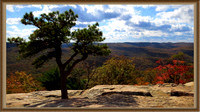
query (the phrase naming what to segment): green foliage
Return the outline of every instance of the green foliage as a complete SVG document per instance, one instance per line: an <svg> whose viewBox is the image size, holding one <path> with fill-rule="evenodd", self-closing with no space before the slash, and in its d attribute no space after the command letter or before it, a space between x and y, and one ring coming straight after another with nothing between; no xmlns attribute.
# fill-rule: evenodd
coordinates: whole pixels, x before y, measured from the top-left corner
<svg viewBox="0 0 200 112"><path fill-rule="evenodd" d="M20 37L16 38L7 38L12 43L16 43L19 48L19 52L23 58L37 56L32 64L37 68L39 68L45 63L49 61L50 59L55 58L58 66L61 77L61 87L62 99L68 99L66 85L66 79L70 74L74 67L80 62L88 58L89 55L97 56L97 55L101 56L105 56L109 55L110 51L107 46L108 45L102 44L95 44L102 41L106 39L102 37L103 33L98 29L98 23L91 26L90 25L86 28L72 32L69 30L76 25L76 21L78 17L71 9L60 14L59 11L55 12L52 12L48 14L41 14L39 18L34 16L31 12L24 15L23 19L21 19L21 23L25 25L32 25L38 28L29 36L29 37L27 42ZM73 39L74 43L71 49L73 50L73 54L66 60L62 63L62 49L61 47L63 43L69 44Z"/></svg>
<svg viewBox="0 0 200 112"><path fill-rule="evenodd" d="M59 48L60 48L62 43L68 43L69 41L68 35L69 37L70 35L70 28L75 25L75 21L77 20L78 15L75 15L73 11L69 10L61 14L60 15L58 11L56 12L52 12L47 15L48 14L41 14L41 18L34 17L34 16L31 11L28 15L28 13L26 13L21 21L24 25L32 25L37 27L39 29L37 29L29 36L29 40L28 42L24 41L22 41L23 39L19 37L17 38L8 38L8 41L16 43L20 49L20 53L24 58L29 57L31 57L41 52L40 56L37 57L32 64L37 68L41 67L44 63L48 61L54 57L56 57L56 53L60 54Z"/></svg>
<svg viewBox="0 0 200 112"><path fill-rule="evenodd" d="M177 53L179 54L175 54L171 56L171 59L174 60L185 60L186 59L186 55L182 52Z"/></svg>
<svg viewBox="0 0 200 112"><path fill-rule="evenodd" d="M70 75L67 79L67 88L73 90L81 90L85 88L86 80L81 77L86 73L82 68L74 68Z"/></svg>
<svg viewBox="0 0 200 112"><path fill-rule="evenodd" d="M156 70L152 69L147 69L143 72L144 76L144 81L147 82L152 83L150 84L154 83L154 79L156 76Z"/></svg>
<svg viewBox="0 0 200 112"><path fill-rule="evenodd" d="M135 67L133 63L132 64L132 60L127 58L128 57L123 56L119 56L117 57L113 57L105 62L103 66L102 67L98 67L95 74L94 74L93 78L91 82L92 85L103 84L130 84L134 83L133 81L135 78Z"/></svg>
<svg viewBox="0 0 200 112"><path fill-rule="evenodd" d="M57 11L58 12L52 12L48 14L41 14L41 18L34 17L34 16L31 11L28 15L28 13L25 14L23 19L21 21L23 24L28 25L33 25L37 27L38 27L29 37L29 41L27 42L22 38L19 37L15 38L8 38L8 42L15 43L19 46L20 50L21 51L19 51L23 58L24 57L31 57L39 53L43 53L41 55L36 58L32 64L37 68L41 67L44 63L48 61L54 57L59 60L62 53L61 48L62 43L70 43L70 40L74 40L75 42L72 48L75 52L75 56L80 53L80 54L85 56L86 57L91 54L92 55L107 55L111 52L105 44L99 45L100 44L94 45L94 42L100 42L106 39L102 37L103 33L97 28L98 24L98 23L95 24L91 26L87 26L90 28L85 28L81 30L73 31L75 32L70 33L70 28L74 26L75 26L75 22L79 16L74 14L74 12L70 9L69 11L65 11L65 12L61 14Z"/></svg>
<svg viewBox="0 0 200 112"><path fill-rule="evenodd" d="M88 28L80 29L82 30L78 29L78 30L73 32L72 35L72 40L73 40L77 41L73 44L73 49L75 52L79 52L83 55L88 54L90 54L94 56L98 55L100 56L109 55L110 51L109 49L108 51L108 46L105 44L98 44L95 42L100 42L105 40L106 39L102 37L103 34L97 27L100 25L97 23L91 26L89 24Z"/></svg>
<svg viewBox="0 0 200 112"><path fill-rule="evenodd" d="M86 80L84 79L73 78L69 77L71 78L67 78L67 88L70 90L81 90L85 89L85 86Z"/></svg>
<svg viewBox="0 0 200 112"><path fill-rule="evenodd" d="M53 68L55 69L52 69L44 73L39 77L38 78L37 80L41 82L43 87L44 87L48 90L60 90L61 85L60 81L61 83L60 74L58 68ZM86 81L87 80L82 79L81 76L85 72L81 69L74 69L71 73L69 77L65 80L67 80L67 88L73 90L84 89Z"/></svg>
<svg viewBox="0 0 200 112"><path fill-rule="evenodd" d="M123 55L127 54L127 57L134 57L135 70L136 69L143 71L149 68L154 68L158 65L154 62L165 57L159 57L161 58L149 56L145 58L145 55L140 55L142 54L138 52L143 52L143 54L152 54L150 53L156 51L158 52L164 49L160 48L159 49L161 50L154 49L153 49L154 46L153 45L149 46L148 47L152 48L151 51L152 52L143 51L135 52L135 49L137 49L133 46L129 46L131 47L129 48L133 50L126 49L125 49L128 44L126 43L121 43L120 45L116 45L116 43L110 43L106 45L108 45L110 50L112 51L111 56L114 54L118 55L122 54ZM56 67L56 62L53 60L51 60L43 66L41 68L35 69L31 64L34 60L34 58L29 58L20 60L16 60L16 57L18 57L18 52L17 47L10 47L7 44L7 74L10 74L15 72L16 71L26 71L26 73L28 73L32 74L32 75L41 73L49 70ZM193 50L193 48L191 43L186 43L179 45L181 44L175 43L171 43L169 44L167 44L166 47L172 44L172 45L176 47L172 49L168 49L168 52L165 53L168 53L163 55L172 54L178 51L178 52L183 50L180 49L183 48L189 49L187 46L190 46L190 49L191 53ZM89 60L91 63L91 61L96 60L96 62L95 66L102 66L104 62L108 59L108 56L98 56L90 56L86 59ZM70 53L72 53L69 48L62 48L63 52L63 57L68 57L69 59ZM193 57L188 55L187 53L183 53L189 57L184 61L187 63L193 63ZM66 58L62 58L63 62ZM13 46L15 44L11 44L10 46L12 45ZM119 50L119 48L121 49L123 50ZM20 67L20 68L18 67L19 65ZM190 61L185 61L188 60Z"/></svg>
<svg viewBox="0 0 200 112"><path fill-rule="evenodd" d="M185 83L191 81L193 81L193 65L187 62L183 61L188 59L184 58L188 56L183 53L173 54L170 58L159 59L161 60L156 61L155 65L159 64L160 65L154 68L154 69L150 67L144 70L139 69L141 68L135 68L134 61L135 63L135 58L130 59L126 57L122 56L113 57L105 62L103 66L96 68L98 69L92 70L95 72L89 87L91 87L95 85L102 85L106 84L110 85L115 84L129 84L144 85L160 83L166 82L167 83ZM172 59L185 59L183 60L170 60ZM146 63L144 60L144 64Z"/></svg>
<svg viewBox="0 0 200 112"><path fill-rule="evenodd" d="M21 44L25 42L26 41L22 38L18 37L17 38L11 37L13 38L8 38L8 42L12 43Z"/></svg>
<svg viewBox="0 0 200 112"><path fill-rule="evenodd" d="M169 62L172 62L172 60L180 60L185 61L185 64L190 65L192 65L193 62L192 57L189 56L189 55L182 53L184 52L180 52L178 53L173 55L169 58Z"/></svg>
<svg viewBox="0 0 200 112"><path fill-rule="evenodd" d="M40 81L41 82L43 87L44 87L48 90L60 90L60 82L61 78L60 80L60 74L58 68L53 68L55 69L52 69L44 73L39 77L38 76L38 81Z"/></svg>

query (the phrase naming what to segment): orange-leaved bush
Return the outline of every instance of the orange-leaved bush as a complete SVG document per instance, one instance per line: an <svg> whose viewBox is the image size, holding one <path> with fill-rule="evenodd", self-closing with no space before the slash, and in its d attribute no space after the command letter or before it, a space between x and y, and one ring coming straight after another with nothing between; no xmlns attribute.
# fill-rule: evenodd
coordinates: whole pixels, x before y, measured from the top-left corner
<svg viewBox="0 0 200 112"><path fill-rule="evenodd" d="M147 85L151 83L145 81L145 77L138 77L137 79L136 77L137 84L135 85Z"/></svg>
<svg viewBox="0 0 200 112"><path fill-rule="evenodd" d="M18 72L18 71L13 74L10 74L9 78L8 76L6 81L7 85L6 84L7 88L7 93L22 93L34 91L43 89L44 88L40 87L40 83L36 80L33 78L31 74L27 74L24 72Z"/></svg>

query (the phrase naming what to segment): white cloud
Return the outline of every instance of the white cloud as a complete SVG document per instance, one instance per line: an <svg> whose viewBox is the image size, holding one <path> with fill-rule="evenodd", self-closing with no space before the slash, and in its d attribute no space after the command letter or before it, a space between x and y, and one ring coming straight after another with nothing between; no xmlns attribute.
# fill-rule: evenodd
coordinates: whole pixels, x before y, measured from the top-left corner
<svg viewBox="0 0 200 112"><path fill-rule="evenodd" d="M133 5L108 5L108 8L104 9L105 12L111 12L120 13L122 15L128 15L132 16L139 15L140 12L136 10L135 10Z"/></svg>
<svg viewBox="0 0 200 112"><path fill-rule="evenodd" d="M9 12L14 12L14 6L12 5L6 5L6 10L11 11Z"/></svg>
<svg viewBox="0 0 200 112"><path fill-rule="evenodd" d="M14 11L18 9L29 8L40 8L41 10L42 6L40 5L6 5L6 9L11 12L15 12ZM15 7L15 10L14 9Z"/></svg>
<svg viewBox="0 0 200 112"><path fill-rule="evenodd" d="M97 23L95 22L84 22L76 21L77 26L78 25L80 24L91 25Z"/></svg>
<svg viewBox="0 0 200 112"><path fill-rule="evenodd" d="M161 31L154 31L144 30L143 33L145 37L163 37L164 35L164 37L168 36L168 33L165 33Z"/></svg>
<svg viewBox="0 0 200 112"><path fill-rule="evenodd" d="M16 32L20 31L17 26L10 26L9 28L13 29L13 31L18 31Z"/></svg>
<svg viewBox="0 0 200 112"><path fill-rule="evenodd" d="M169 9L176 9L182 7L184 5L155 5L156 9L154 10L159 11L165 11Z"/></svg>
<svg viewBox="0 0 200 112"><path fill-rule="evenodd" d="M65 6L69 6L75 8L77 8L77 6L75 5L63 5Z"/></svg>
<svg viewBox="0 0 200 112"><path fill-rule="evenodd" d="M43 5L17 5L14 7L19 8L40 8L41 10L42 6Z"/></svg>
<svg viewBox="0 0 200 112"><path fill-rule="evenodd" d="M57 8L61 8L67 6L65 5L43 5L43 7L41 9L43 10L33 11L33 15L37 17L38 17L42 14L44 13L47 14L53 11L52 10L52 9ZM36 6L34 7L38 7L40 6ZM33 5L32 4L32 6L33 6Z"/></svg>
<svg viewBox="0 0 200 112"><path fill-rule="evenodd" d="M6 36L9 37L19 37L17 36L25 38L29 37L31 33L33 33L34 30L36 30L36 28L24 29L20 29L16 26L13 25L13 26L8 27L12 29L13 30L7 30L6 32Z"/></svg>
<svg viewBox="0 0 200 112"><path fill-rule="evenodd" d="M81 5L79 6L83 9L81 10L85 10L86 8L87 12L88 13L89 13L95 16L99 14L98 13L97 11L104 11L103 8L104 10L103 5Z"/></svg>
<svg viewBox="0 0 200 112"><path fill-rule="evenodd" d="M41 8L36 11L33 11L34 16L38 16L43 13L49 14L48 13L53 11L53 9L58 8L69 6L74 8L79 8L81 13L91 13L86 15L92 14L96 20L100 22L100 29L103 33L104 37L106 37L106 41L120 41L132 38L135 39L142 39L142 37L162 37L159 39L166 37L182 36L185 37L185 35L193 34L193 5L135 5L137 6L131 5L105 5L107 6L99 5L80 5L80 7L76 5L20 5L16 5L14 8L34 7ZM92 18L86 17L80 22L79 20L75 23L80 26L72 27L71 31L78 29L82 29L86 25L93 24L97 21L92 21ZM8 31L7 33L10 35L20 35L22 36L29 35L24 33L24 35L16 32L25 32L30 33L30 30L21 30L17 29L17 26L11 26L11 27L15 33ZM138 24L141 22L146 22L153 26L153 27L159 27L154 29L154 28L150 29L138 26L137 28L133 25L127 23L129 22L133 24ZM147 9L154 6L156 13L152 12L156 15L142 16L140 11L149 10ZM18 24L20 19L15 18L8 18L6 22L9 24ZM13 7L14 6L9 6L6 10L14 11ZM145 9L139 10L134 7L141 7ZM181 32L182 28L186 32ZM91 21L93 22L87 22L87 20ZM189 25L190 30L187 29ZM166 32L164 29L166 26ZM75 12L79 11L76 9ZM80 14L83 15L85 14ZM170 28L171 25L171 30Z"/></svg>
<svg viewBox="0 0 200 112"><path fill-rule="evenodd" d="M185 24L172 24L171 27L170 31L171 29L171 31L184 28L185 27L189 27Z"/></svg>
<svg viewBox="0 0 200 112"><path fill-rule="evenodd" d="M51 9L61 7L60 5L48 5L48 8ZM45 4L45 6L46 6L46 5Z"/></svg>
<svg viewBox="0 0 200 112"><path fill-rule="evenodd" d="M120 13L121 15L132 14L130 15L135 15L140 12L136 11L136 9L135 11L133 5L105 5L107 6L101 5L80 5L81 9L81 10L86 11L86 12L91 14L95 16L101 16L98 11L100 11L106 13Z"/></svg>
<svg viewBox="0 0 200 112"><path fill-rule="evenodd" d="M132 22L136 24L137 24L142 21L144 22L148 22L153 21L153 18L149 16L142 16L137 15L133 16L130 20Z"/></svg>
<svg viewBox="0 0 200 112"><path fill-rule="evenodd" d="M40 11L34 11L33 14L34 16L38 17L42 14L44 13L47 14L51 12L52 12L48 5L44 5L43 9Z"/></svg>
<svg viewBox="0 0 200 112"><path fill-rule="evenodd" d="M183 32L174 32L174 35L180 36L184 34Z"/></svg>
<svg viewBox="0 0 200 112"><path fill-rule="evenodd" d="M166 21L174 20L175 19L177 24L177 22L180 23L184 23L193 24L193 17L194 19L193 14L193 6L191 5L183 5L183 6L179 8L174 10L175 11L163 12L157 13L157 14L156 16L161 18L162 19Z"/></svg>
<svg viewBox="0 0 200 112"><path fill-rule="evenodd" d="M6 24L12 25L15 24L19 24L21 19L22 18L9 18L6 20Z"/></svg>
<svg viewBox="0 0 200 112"><path fill-rule="evenodd" d="M33 7L42 9L42 6L40 5L32 5L29 7Z"/></svg>
<svg viewBox="0 0 200 112"><path fill-rule="evenodd" d="M165 11L171 7L168 5L160 5L155 7L157 8L154 10L159 11Z"/></svg>
<svg viewBox="0 0 200 112"><path fill-rule="evenodd" d="M136 5L133 7L138 7L146 9L146 8L155 7L158 5Z"/></svg>
<svg viewBox="0 0 200 112"><path fill-rule="evenodd" d="M120 20L120 18L115 18L113 19L107 20L107 21L106 25L100 26L100 30L102 30L104 34L105 38L106 36L106 41L121 41L126 40L132 38L133 41L143 37L166 37L170 35L166 32L163 32L159 30L149 30L138 27L136 29L134 26L128 25L126 20ZM113 6L110 6L110 9L109 8L107 9L112 10L117 11L117 9L124 9L120 11L122 14L126 14L131 16L130 21L131 22L135 24L137 24L140 22L151 22L153 25L154 23L152 22L155 22L153 17L147 16L141 16L137 11L136 12L132 6L128 7L128 6L123 7L121 6L117 7ZM158 26L160 26L159 24Z"/></svg>
<svg viewBox="0 0 200 112"><path fill-rule="evenodd" d="M131 35L128 34L131 32L131 27L130 27L126 25L125 24L126 21L115 19L111 19L107 24L99 27L102 32L103 30L103 36L106 37L106 41L113 40L117 41L121 41L122 39L129 38Z"/></svg>
<svg viewBox="0 0 200 112"><path fill-rule="evenodd" d="M16 8L25 8L27 6L21 5L15 5Z"/></svg>

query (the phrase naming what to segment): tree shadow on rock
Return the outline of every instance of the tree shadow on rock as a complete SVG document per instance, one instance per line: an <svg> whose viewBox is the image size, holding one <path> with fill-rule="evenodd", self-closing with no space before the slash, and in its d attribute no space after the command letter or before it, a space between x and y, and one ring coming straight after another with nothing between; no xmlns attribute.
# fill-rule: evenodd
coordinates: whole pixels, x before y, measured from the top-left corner
<svg viewBox="0 0 200 112"><path fill-rule="evenodd" d="M44 107L92 107L92 105L101 105L101 107L137 107L138 105L133 96L133 95L114 94L106 94L108 95L99 96L93 99L83 98L74 98L66 100L60 100L50 104L45 105Z"/></svg>
<svg viewBox="0 0 200 112"><path fill-rule="evenodd" d="M31 107L35 107L41 105L43 106L41 107L83 107L81 108L86 107L84 108L90 107L94 107L94 105L99 105L101 107L138 107L138 105L136 101L135 102L135 97L132 95L126 95L114 93L115 94L109 94L97 96L97 97L93 99L85 98L77 98L61 99L57 100L47 101L46 100L37 104L31 106Z"/></svg>
<svg viewBox="0 0 200 112"><path fill-rule="evenodd" d="M87 98L70 98L68 99L62 99L55 101L52 103L47 104L42 107L83 107L91 105L97 103L96 100L92 100Z"/></svg>
<svg viewBox="0 0 200 112"><path fill-rule="evenodd" d="M101 96L99 96L95 99L97 99L99 103L97 104L104 105L103 107L137 107L138 105L136 101L135 100L134 96L132 95L126 95L114 93L115 94L108 94Z"/></svg>

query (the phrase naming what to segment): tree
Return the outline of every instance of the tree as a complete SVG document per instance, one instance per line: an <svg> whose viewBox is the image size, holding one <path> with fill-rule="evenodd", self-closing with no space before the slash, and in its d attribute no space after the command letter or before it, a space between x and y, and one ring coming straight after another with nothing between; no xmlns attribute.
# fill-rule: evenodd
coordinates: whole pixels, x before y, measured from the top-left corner
<svg viewBox="0 0 200 112"><path fill-rule="evenodd" d="M31 12L24 15L23 19L21 19L21 23L25 25L32 25L38 28L29 36L29 41L24 40L24 39L19 37L15 38L8 38L8 41L12 42L17 44L20 49L19 52L23 58L37 56L32 64L37 68L41 67L43 64L53 58L55 58L61 77L61 93L62 99L68 99L68 95L66 85L66 79L70 74L73 68L80 62L86 59L89 55L98 56L105 56L109 55L110 51L107 45L97 43L106 40L102 37L103 33L98 29L99 24L97 23L93 25L87 27L89 28L79 29L72 32L71 33L70 29L77 24L75 22L79 16L74 14L74 13L71 9L60 14L59 11L55 12L52 12L48 14L41 14L40 18L34 16ZM67 43L65 44L70 44L73 40L74 44L70 47L72 52L71 57L67 59L62 57L62 44Z"/></svg>
<svg viewBox="0 0 200 112"><path fill-rule="evenodd" d="M172 62L172 60L180 60L185 61L185 64L190 65L194 64L193 63L193 58L192 57L188 55L183 53L184 52L179 52L179 53L172 55L169 59L170 62Z"/></svg>
<svg viewBox="0 0 200 112"><path fill-rule="evenodd" d="M93 74L91 85L103 84L107 84L111 85L116 84L133 84L136 77L135 72L135 65L133 64L133 60L130 59L124 56L115 56L117 57L113 57L105 62L103 66L96 68L94 75Z"/></svg>

